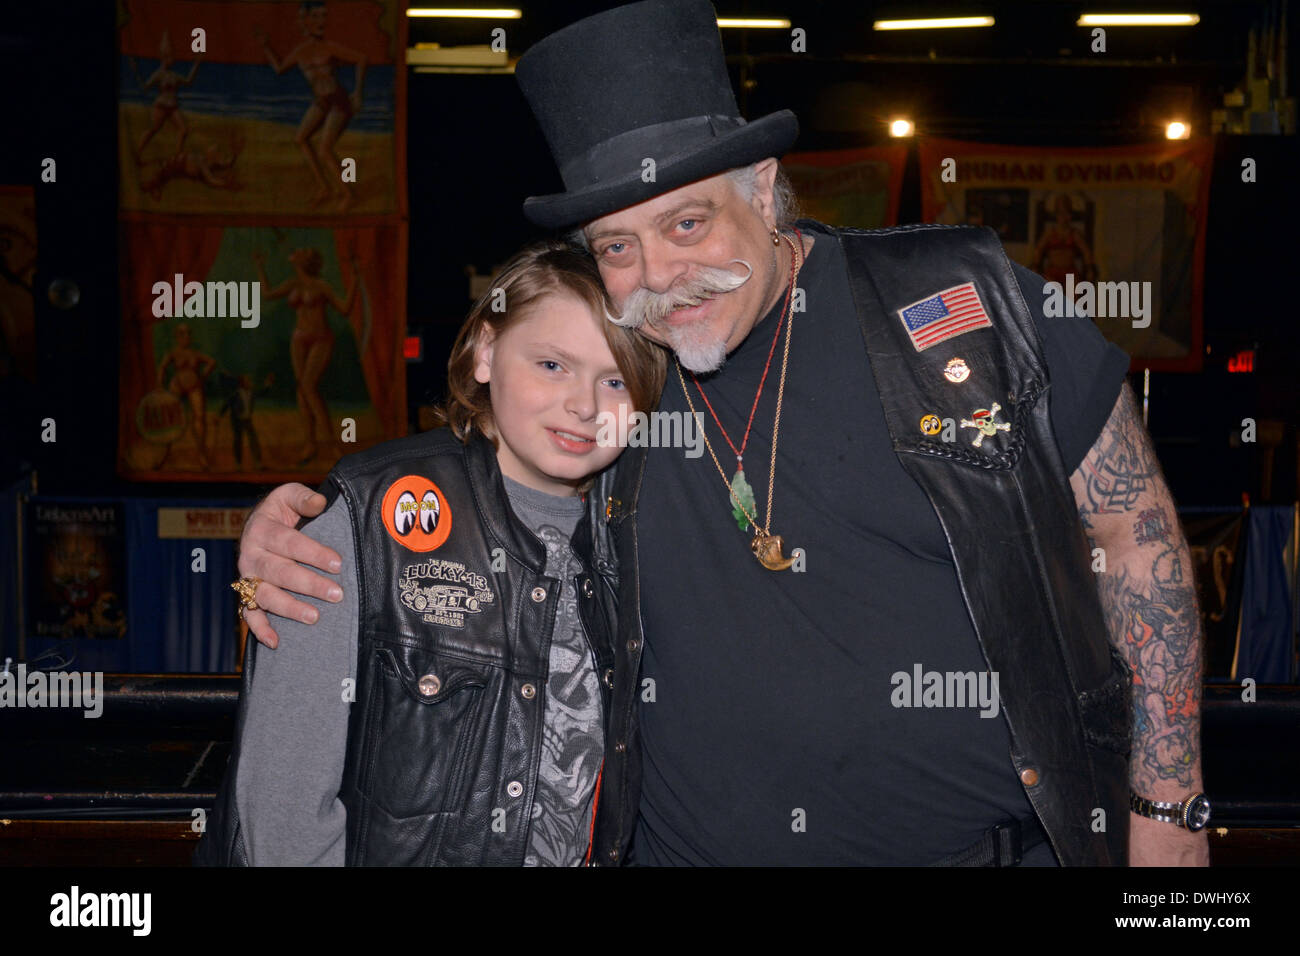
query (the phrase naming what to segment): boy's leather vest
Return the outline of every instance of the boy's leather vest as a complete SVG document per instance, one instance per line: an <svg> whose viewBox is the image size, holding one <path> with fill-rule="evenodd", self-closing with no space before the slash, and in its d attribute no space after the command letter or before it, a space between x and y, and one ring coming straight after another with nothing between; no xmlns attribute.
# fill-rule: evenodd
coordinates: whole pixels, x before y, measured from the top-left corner
<svg viewBox="0 0 1300 956"><path fill-rule="evenodd" d="M925 225L873 231L840 230L855 306L895 453L904 468L930 499L948 540L964 600L989 668L998 672L1001 706L1013 738L1010 762L1063 865L1125 865L1127 857L1129 744L1131 671L1123 658L1111 648L1077 508L1056 444L1049 414L1050 386L1037 331L1001 245L990 229ZM644 471L645 449L626 452L610 511L622 575L615 696L593 858L606 866L622 862L634 828L641 783L635 698L625 689L635 685L642 649L635 502ZM991 323L918 352L898 311L971 282ZM952 358L962 357L972 374L958 385L944 375Z"/></svg>
<svg viewBox="0 0 1300 956"><path fill-rule="evenodd" d="M329 497L342 493L349 505L356 548L360 606L355 697L348 719L348 750L339 796L347 810L347 864L352 865L522 865L525 856L541 751L550 641L563 581L545 576L546 546L513 515L491 443L478 436L463 446L446 428L388 442L340 461L321 490ZM580 521L572 544L585 569L575 580L579 616L593 653L608 712L611 681L614 579L608 561L592 557L591 516ZM195 863L213 865L248 864L234 796L245 702L259 651L250 640L234 751ZM588 500L603 529L603 484Z"/></svg>

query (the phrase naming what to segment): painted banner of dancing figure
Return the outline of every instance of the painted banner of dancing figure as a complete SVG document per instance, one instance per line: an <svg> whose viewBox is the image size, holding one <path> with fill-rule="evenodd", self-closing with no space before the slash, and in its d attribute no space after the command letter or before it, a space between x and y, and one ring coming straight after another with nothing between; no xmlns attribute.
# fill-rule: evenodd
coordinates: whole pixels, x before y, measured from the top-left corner
<svg viewBox="0 0 1300 956"><path fill-rule="evenodd" d="M119 474L145 480L268 481L319 479L340 456L406 433L404 373L400 348L405 316L405 227L394 225L322 228L233 227L157 222L123 222L122 335L119 422Z"/></svg>
<svg viewBox="0 0 1300 956"><path fill-rule="evenodd" d="M1045 277L1044 305L1047 315L1090 315L1104 335L1131 355L1134 367L1163 371L1199 371L1202 358L1202 295L1206 218L1213 146L1209 139L1107 148L1017 147L930 139L920 141L923 219L930 222L983 225L996 230L1010 257Z"/></svg>
<svg viewBox="0 0 1300 956"><path fill-rule="evenodd" d="M307 0L303 2L234 2L163 0L119 0L119 154L121 211L151 213L318 216L404 214L405 16L402 0Z"/></svg>

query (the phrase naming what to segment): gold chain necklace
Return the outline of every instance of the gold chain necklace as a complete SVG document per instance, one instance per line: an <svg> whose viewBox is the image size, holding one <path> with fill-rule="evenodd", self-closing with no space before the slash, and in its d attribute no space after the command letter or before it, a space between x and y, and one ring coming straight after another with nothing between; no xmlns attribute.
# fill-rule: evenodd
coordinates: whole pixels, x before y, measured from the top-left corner
<svg viewBox="0 0 1300 956"><path fill-rule="evenodd" d="M783 555L784 542L780 535L771 535L770 529L773 500L775 468L779 429L787 371L794 302L793 291L801 264L798 250L793 240L782 232L782 237L790 244L792 255L792 269L790 283L789 306L785 319L787 324L773 433L765 523L760 529L755 515L751 513L739 496L733 482L729 482L703 427L701 431L707 449L733 503L742 513L756 532L750 547L757 560L765 567L774 571L785 570L793 566L794 560ZM702 423L703 419L696 411L685 382L680 363L675 360L676 371L692 417Z"/></svg>

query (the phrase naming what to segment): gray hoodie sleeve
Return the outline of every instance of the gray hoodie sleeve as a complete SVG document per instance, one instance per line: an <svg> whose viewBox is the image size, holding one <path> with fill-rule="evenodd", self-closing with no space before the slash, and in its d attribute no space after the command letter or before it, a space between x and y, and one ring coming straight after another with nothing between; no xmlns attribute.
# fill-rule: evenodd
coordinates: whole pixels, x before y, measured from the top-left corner
<svg viewBox="0 0 1300 956"><path fill-rule="evenodd" d="M300 865L341 866L345 863L345 809L338 797L345 760L349 704L345 698L345 678L354 688L358 619L358 586L354 545L348 508L342 496L338 496L326 511L303 527L304 534L336 550L342 558L342 573L328 576L343 589L343 601L336 605L308 597L301 598L318 609L318 623L310 625L271 615L280 640L277 650L259 649L246 710L235 796L250 866Z"/></svg>

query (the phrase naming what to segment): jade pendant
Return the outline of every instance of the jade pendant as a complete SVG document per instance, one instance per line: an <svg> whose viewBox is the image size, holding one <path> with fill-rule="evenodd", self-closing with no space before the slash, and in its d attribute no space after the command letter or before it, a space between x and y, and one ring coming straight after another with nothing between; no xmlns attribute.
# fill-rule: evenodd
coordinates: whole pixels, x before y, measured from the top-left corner
<svg viewBox="0 0 1300 956"><path fill-rule="evenodd" d="M753 490L745 478L743 468L739 468L732 479L731 486L733 501L733 514L740 530L744 531L748 529L749 521L746 511L750 514L755 514L755 502Z"/></svg>

